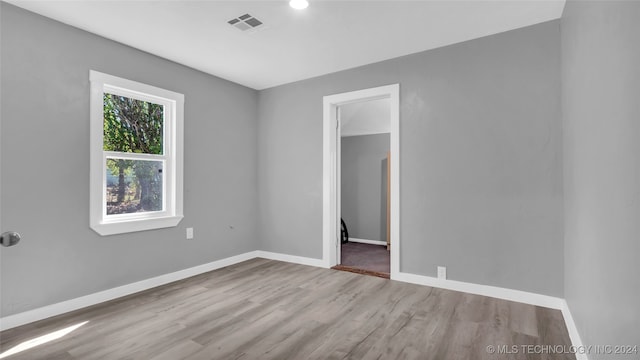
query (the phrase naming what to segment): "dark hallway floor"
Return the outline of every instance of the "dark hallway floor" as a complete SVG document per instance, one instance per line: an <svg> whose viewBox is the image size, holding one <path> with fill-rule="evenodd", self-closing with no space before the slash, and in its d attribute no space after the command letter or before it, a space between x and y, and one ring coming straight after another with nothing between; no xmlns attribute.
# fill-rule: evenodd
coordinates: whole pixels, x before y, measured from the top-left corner
<svg viewBox="0 0 640 360"><path fill-rule="evenodd" d="M390 271L390 255L385 246L349 242L341 245L341 265L336 268L343 270L348 270L350 271L354 269L364 270L366 271L355 271L365 273L370 272L374 275L381 276L373 273L386 274L388 278Z"/></svg>

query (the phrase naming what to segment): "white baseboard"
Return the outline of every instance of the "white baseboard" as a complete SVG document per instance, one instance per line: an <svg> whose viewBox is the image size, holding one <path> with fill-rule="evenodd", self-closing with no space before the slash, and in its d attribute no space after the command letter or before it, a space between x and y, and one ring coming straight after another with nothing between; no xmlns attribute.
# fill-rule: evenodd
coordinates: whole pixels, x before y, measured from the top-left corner
<svg viewBox="0 0 640 360"><path fill-rule="evenodd" d="M87 295L38 308L24 312L0 318L0 331L2 331L22 325L62 314L111 300L162 285L228 266L258 257L268 259L319 267L326 267L322 260L298 256L262 251L253 251L219 260L205 264L167 274Z"/></svg>
<svg viewBox="0 0 640 360"><path fill-rule="evenodd" d="M326 268L326 264L324 263L322 259L318 259L284 254L264 251L258 250L256 253L256 257L273 260L282 261L286 262L312 266Z"/></svg>
<svg viewBox="0 0 640 360"><path fill-rule="evenodd" d="M584 349L582 341L575 323L571 313L569 309L568 303L563 298L562 303L562 307L561 309L570 338L573 346L579 349ZM582 353L581 354L579 350L576 354L576 360L589 360L586 352Z"/></svg>
<svg viewBox="0 0 640 360"><path fill-rule="evenodd" d="M360 243L369 244L386 246L388 244L384 241L378 240L373 240L354 238L349 238L349 242L353 242Z"/></svg>
<svg viewBox="0 0 640 360"><path fill-rule="evenodd" d="M410 283L446 289L480 295L518 302L560 310L563 306L563 299L555 297L528 292L498 287L450 280L445 280L427 276L401 272L397 274L391 274L391 279Z"/></svg>
<svg viewBox="0 0 640 360"><path fill-rule="evenodd" d="M416 284L475 294L528 304L560 310L562 313L571 341L571 345L578 349L585 349L567 303L565 299L517 290L457 281L440 279L421 275L400 272L396 274L391 273L391 279ZM576 360L589 360L587 354L576 351Z"/></svg>
<svg viewBox="0 0 640 360"><path fill-rule="evenodd" d="M205 264L163 275L110 289L38 308L6 317L0 318L0 331L6 330L15 327L51 317L111 300L155 287L228 266L257 257L257 251L250 252L215 261Z"/></svg>
<svg viewBox="0 0 640 360"><path fill-rule="evenodd" d="M0 331L8 329L93 305L169 283L255 258L262 258L318 267L327 268L326 264L320 259L297 256L257 250L171 273L91 294L9 316L0 319ZM578 346L583 345L565 299L516 290L456 281L439 279L421 275L400 272L391 274L392 280L470 293L540 306L561 310L573 345ZM578 360L589 360L585 354L576 354Z"/></svg>

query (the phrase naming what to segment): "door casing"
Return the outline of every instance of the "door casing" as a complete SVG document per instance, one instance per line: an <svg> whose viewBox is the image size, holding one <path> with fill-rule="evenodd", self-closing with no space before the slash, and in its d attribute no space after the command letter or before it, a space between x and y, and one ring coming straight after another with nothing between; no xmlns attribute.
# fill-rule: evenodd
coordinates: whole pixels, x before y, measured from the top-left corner
<svg viewBox="0 0 640 360"><path fill-rule="evenodd" d="M399 150L399 84L393 84L384 86L331 95L323 96L323 237L323 264L328 268L336 265L339 261L340 229L339 190L339 161L340 149L338 145L338 137L340 132L338 128L338 108L343 105L360 102L387 98L390 99L390 128L391 180L390 259L390 275L392 279L397 278L400 271L400 267L399 196L400 187L399 182L400 157Z"/></svg>

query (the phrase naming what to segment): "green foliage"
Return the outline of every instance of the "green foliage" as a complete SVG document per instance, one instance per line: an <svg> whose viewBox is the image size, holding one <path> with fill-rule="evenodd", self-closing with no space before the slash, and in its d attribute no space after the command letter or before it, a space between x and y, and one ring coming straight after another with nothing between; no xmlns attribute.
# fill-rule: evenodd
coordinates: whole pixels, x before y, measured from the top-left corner
<svg viewBox="0 0 640 360"><path fill-rule="evenodd" d="M136 161L134 165L136 178L140 187L140 204L142 208L147 211L155 211L162 210L162 175L160 171L161 163L153 161Z"/></svg>
<svg viewBox="0 0 640 360"><path fill-rule="evenodd" d="M123 169L124 173L127 178L131 177L133 168L132 170L133 161L131 160L115 159L107 159L107 167L112 176L118 176L120 169Z"/></svg>
<svg viewBox="0 0 640 360"><path fill-rule="evenodd" d="M107 168L111 176L117 179L116 185L112 180L107 183L107 214L127 213L145 211L161 211L163 207L163 186L162 161L156 161L113 159L107 159Z"/></svg>
<svg viewBox="0 0 640 360"><path fill-rule="evenodd" d="M163 126L164 118L162 105L105 93L103 100L104 120L103 124L104 138L103 149L107 151L130 152L152 154L163 154Z"/></svg>
<svg viewBox="0 0 640 360"><path fill-rule="evenodd" d="M163 135L164 109L162 105L105 93L103 99L103 150L127 153L139 153L159 155L163 153ZM121 212L154 211L162 210L162 185L161 162L153 161L114 159L108 159L107 167L112 176L117 176L119 180L117 187L117 202L111 202L113 206L125 210ZM133 192L133 196L125 196L129 192Z"/></svg>

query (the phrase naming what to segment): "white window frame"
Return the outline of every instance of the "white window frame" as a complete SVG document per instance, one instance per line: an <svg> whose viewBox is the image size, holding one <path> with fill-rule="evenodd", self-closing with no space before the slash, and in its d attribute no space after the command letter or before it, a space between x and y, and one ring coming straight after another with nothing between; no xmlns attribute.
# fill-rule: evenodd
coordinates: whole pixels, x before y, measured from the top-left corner
<svg viewBox="0 0 640 360"><path fill-rule="evenodd" d="M90 227L100 235L109 235L177 226L183 217L183 139L184 95L171 91L95 71L90 69L91 96L90 100ZM164 105L163 142L164 154L158 155L103 151L103 97L105 92L139 100ZM106 158L124 158L134 160L144 160L163 161L163 211L110 215L106 214Z"/></svg>

